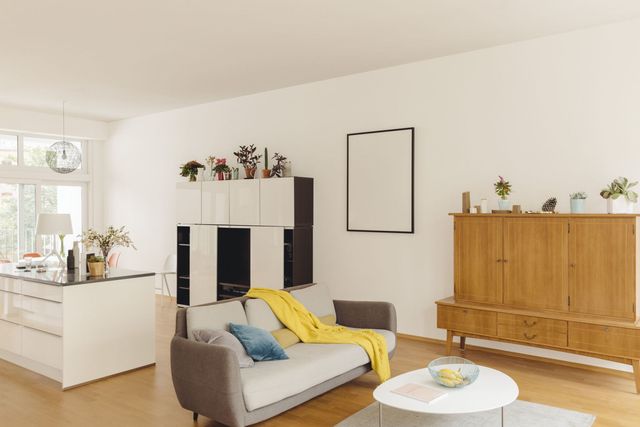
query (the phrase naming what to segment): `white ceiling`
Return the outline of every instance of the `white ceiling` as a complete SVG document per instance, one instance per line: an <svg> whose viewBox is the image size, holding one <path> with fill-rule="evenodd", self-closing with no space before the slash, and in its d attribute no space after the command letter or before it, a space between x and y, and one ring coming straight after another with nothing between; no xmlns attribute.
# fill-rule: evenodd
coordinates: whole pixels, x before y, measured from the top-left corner
<svg viewBox="0 0 640 427"><path fill-rule="evenodd" d="M108 121L319 80L623 20L640 17L640 1L635 0L32 0L0 0L0 104L46 111L59 111L62 99L67 100L67 110L74 115Z"/></svg>

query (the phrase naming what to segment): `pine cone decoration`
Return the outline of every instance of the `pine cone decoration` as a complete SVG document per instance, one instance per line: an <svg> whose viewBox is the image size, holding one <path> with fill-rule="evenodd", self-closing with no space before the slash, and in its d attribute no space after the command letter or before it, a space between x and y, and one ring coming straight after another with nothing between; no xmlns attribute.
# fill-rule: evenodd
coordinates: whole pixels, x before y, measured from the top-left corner
<svg viewBox="0 0 640 427"><path fill-rule="evenodd" d="M555 212L555 208L557 204L557 199L554 197L550 197L552 198L547 199L543 205L542 207L542 211L545 212Z"/></svg>

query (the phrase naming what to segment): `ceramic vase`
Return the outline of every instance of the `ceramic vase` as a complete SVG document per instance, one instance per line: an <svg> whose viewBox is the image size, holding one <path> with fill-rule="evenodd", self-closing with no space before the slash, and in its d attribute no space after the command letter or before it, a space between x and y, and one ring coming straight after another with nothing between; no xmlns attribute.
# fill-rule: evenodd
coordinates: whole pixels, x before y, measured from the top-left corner
<svg viewBox="0 0 640 427"><path fill-rule="evenodd" d="M623 196L616 199L611 198L607 199L607 213L612 214L630 214L634 212L634 205L636 204L630 201L625 197Z"/></svg>
<svg viewBox="0 0 640 427"><path fill-rule="evenodd" d="M507 211L511 209L511 203L509 199L504 199L500 198L499 200L498 198L498 204L499 210L502 210Z"/></svg>
<svg viewBox="0 0 640 427"><path fill-rule="evenodd" d="M570 199L570 209L571 213L584 213L585 211L586 199Z"/></svg>

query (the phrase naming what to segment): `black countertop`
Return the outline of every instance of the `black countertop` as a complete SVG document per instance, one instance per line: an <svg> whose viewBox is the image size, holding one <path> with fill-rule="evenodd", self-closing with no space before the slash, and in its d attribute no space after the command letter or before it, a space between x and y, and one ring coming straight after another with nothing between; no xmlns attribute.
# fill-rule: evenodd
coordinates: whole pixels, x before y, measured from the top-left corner
<svg viewBox="0 0 640 427"><path fill-rule="evenodd" d="M85 273L81 273L77 270L73 273L61 268L53 268L49 267L46 272L38 273L34 267L29 271L16 268L16 264L0 264L0 277L5 277L22 280L57 286L63 286L78 285L98 282L120 280L152 276L156 274L151 272L144 272L122 269L110 269L110 272L104 276L96 277L89 276Z"/></svg>

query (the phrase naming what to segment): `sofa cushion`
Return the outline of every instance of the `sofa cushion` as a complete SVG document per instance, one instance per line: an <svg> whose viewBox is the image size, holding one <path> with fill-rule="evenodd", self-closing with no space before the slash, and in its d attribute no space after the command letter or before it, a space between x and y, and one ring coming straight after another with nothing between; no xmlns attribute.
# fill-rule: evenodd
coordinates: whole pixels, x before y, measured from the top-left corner
<svg viewBox="0 0 640 427"><path fill-rule="evenodd" d="M245 310L248 322L249 325L253 326L272 332L272 331L284 328L284 325L280 322L266 302L260 299L250 299L245 302Z"/></svg>
<svg viewBox="0 0 640 427"><path fill-rule="evenodd" d="M318 317L330 315L336 316L336 314L332 299L330 295L328 287L324 284L316 284L303 289L295 290L291 292L291 295L299 301L310 311Z"/></svg>
<svg viewBox="0 0 640 427"><path fill-rule="evenodd" d="M244 369L240 371L243 395L247 411L253 411L304 391L323 382L370 362L367 354L360 346L353 344L311 344L299 343L287 348L288 360L261 362L256 363L253 369ZM387 345L389 352L395 347L395 336L391 331L375 330L383 335L387 341Z"/></svg>
<svg viewBox="0 0 640 427"><path fill-rule="evenodd" d="M247 325L247 318L241 301L233 301L223 303L201 306L188 307L186 315L187 321L187 334L189 339L194 339L192 331L198 329L220 329L229 330L228 325L230 322Z"/></svg>
<svg viewBox="0 0 640 427"><path fill-rule="evenodd" d="M246 368L253 367L255 363L253 359L249 356L241 343L233 334L221 329L217 330L205 329L198 329L192 331L195 341L202 342L213 345L219 345L227 347L234 351L238 359L240 369L241 368Z"/></svg>
<svg viewBox="0 0 640 427"><path fill-rule="evenodd" d="M271 334L271 333L263 329L248 325L242 325L231 323L229 325L230 332L240 341L251 358L256 361L267 361L288 359L287 355L282 348Z"/></svg>

